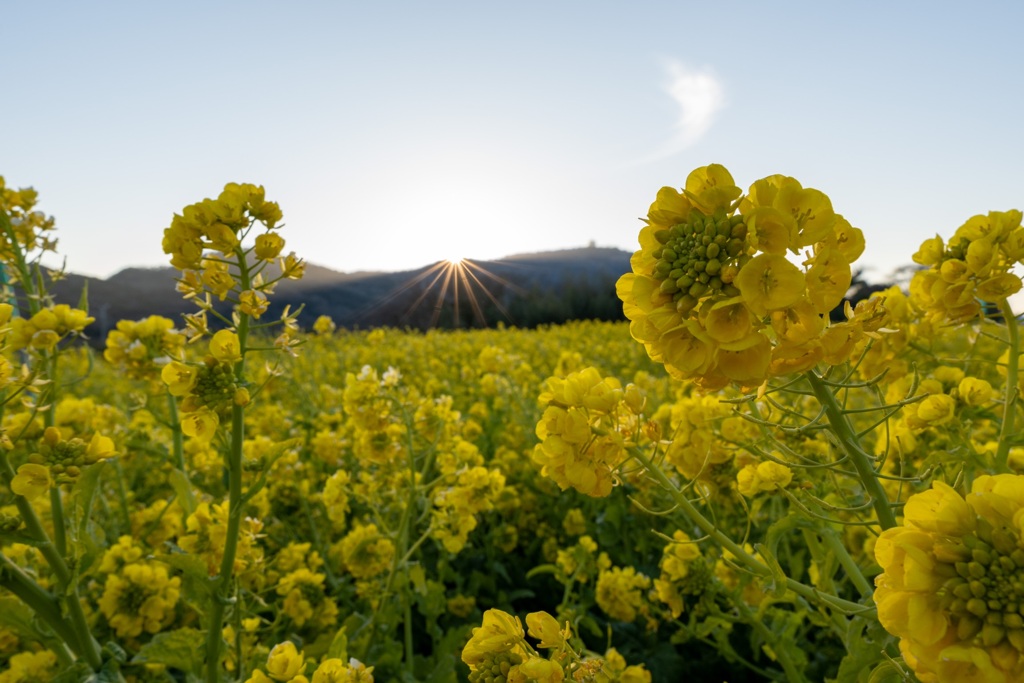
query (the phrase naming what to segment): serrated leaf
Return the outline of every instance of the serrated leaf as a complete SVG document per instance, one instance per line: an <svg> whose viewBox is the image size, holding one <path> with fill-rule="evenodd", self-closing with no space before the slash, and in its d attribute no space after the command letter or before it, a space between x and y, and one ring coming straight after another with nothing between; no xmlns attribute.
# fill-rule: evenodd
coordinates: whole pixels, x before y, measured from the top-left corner
<svg viewBox="0 0 1024 683"><path fill-rule="evenodd" d="M202 666L205 637L204 632L186 627L178 630L156 634L150 642L143 645L137 655L131 660L133 664L160 664L187 672L197 673Z"/></svg>

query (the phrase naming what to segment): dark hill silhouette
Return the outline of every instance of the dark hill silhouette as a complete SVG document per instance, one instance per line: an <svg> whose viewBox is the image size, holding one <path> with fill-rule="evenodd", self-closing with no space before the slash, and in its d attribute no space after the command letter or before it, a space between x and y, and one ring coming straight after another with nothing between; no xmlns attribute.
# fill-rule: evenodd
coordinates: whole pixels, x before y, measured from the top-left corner
<svg viewBox="0 0 1024 683"><path fill-rule="evenodd" d="M520 254L493 261L472 261L453 272L463 272L457 295L452 281L442 296L443 263L403 272L366 272L344 273L308 263L304 279L279 283L266 316L279 317L284 307L305 305L298 322L308 328L319 315L329 315L340 327L470 327L493 326L500 321L523 328L584 318L611 320L624 319L614 286L619 276L629 270L630 252L612 248L588 247L560 251ZM174 287L181 272L168 268L127 268L104 280L70 274L52 286L58 302L77 303L87 282L91 314L97 318L86 334L99 343L120 319L139 319L156 313L180 322L182 314L196 311L194 304L183 300ZM225 311L228 306L217 304L218 310ZM265 276L273 277L274 271L269 268Z"/></svg>

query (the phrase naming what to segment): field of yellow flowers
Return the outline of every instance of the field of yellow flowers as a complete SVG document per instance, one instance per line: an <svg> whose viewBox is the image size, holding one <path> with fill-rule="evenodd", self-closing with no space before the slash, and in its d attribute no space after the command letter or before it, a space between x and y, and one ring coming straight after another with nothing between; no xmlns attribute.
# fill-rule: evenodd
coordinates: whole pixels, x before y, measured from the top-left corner
<svg viewBox="0 0 1024 683"><path fill-rule="evenodd" d="M691 172L682 189L663 188L652 205L630 271L617 282L628 324L578 322L550 328L415 332L339 330L325 317L303 332L295 310L271 320L266 312L278 280L303 277L304 261L285 249L281 209L256 185L236 184L175 214L164 234L163 249L182 274L177 289L197 307L182 320L121 321L96 350L80 340L90 321L88 302L56 305L46 290L56 276L40 264L55 248L54 221L38 210L35 191L0 186L0 345L0 683L39 681L456 682L836 681L843 683L1024 680L1024 474L1019 336L1007 298L1020 290L1024 240L1020 210L979 215L922 245L909 291L890 288L829 321L847 291L865 240L821 192L783 175L756 180L745 193L722 165ZM233 304L230 318L212 309L214 299Z"/></svg>

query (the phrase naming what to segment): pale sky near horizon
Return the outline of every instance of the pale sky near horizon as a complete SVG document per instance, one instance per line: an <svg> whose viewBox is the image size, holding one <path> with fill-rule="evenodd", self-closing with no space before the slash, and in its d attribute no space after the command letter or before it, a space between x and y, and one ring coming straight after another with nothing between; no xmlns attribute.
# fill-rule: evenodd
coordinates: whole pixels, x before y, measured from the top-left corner
<svg viewBox="0 0 1024 683"><path fill-rule="evenodd" d="M215 195L229 181L261 183L284 210L288 248L311 262L344 271L412 269L448 257L491 259L515 253L585 246L588 242L634 250L641 217L662 185L682 186L689 170L712 162L726 165L743 188L762 176L782 172L829 194L836 209L866 233L868 248L860 263L876 281L909 260L923 238L950 234L972 214L1024 207L1024 52L1020 48L1024 3L862 2L858 3L481 2L11 3L3 10L4 101L0 109L0 173L11 187L35 186L42 210L56 217L61 251L73 272L105 277L125 267L165 265L161 231L184 205Z"/></svg>

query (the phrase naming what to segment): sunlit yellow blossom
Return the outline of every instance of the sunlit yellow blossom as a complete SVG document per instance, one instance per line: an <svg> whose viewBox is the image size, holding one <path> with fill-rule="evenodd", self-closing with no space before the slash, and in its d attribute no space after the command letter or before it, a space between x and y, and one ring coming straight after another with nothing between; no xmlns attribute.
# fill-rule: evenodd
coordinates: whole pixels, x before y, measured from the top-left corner
<svg viewBox="0 0 1024 683"><path fill-rule="evenodd" d="M54 680L61 670L57 656L49 650L41 650L37 652L22 652L11 656L6 670L0 673L0 683L33 683Z"/></svg>
<svg viewBox="0 0 1024 683"><path fill-rule="evenodd" d="M229 363L233 363L241 359L241 352L240 341L237 334L230 330L219 330L211 339L209 345L210 354L218 361Z"/></svg>
<svg viewBox="0 0 1024 683"><path fill-rule="evenodd" d="M280 253L285 245L285 241L277 232L268 232L257 236L255 240L255 253L258 259L269 261L275 259Z"/></svg>
<svg viewBox="0 0 1024 683"><path fill-rule="evenodd" d="M201 441L208 442L213 438L217 431L219 424L219 419L216 413L207 409L204 409L186 413L181 416L181 430L185 435L199 439Z"/></svg>
<svg viewBox="0 0 1024 683"><path fill-rule="evenodd" d="M650 578L637 572L634 567L615 567L600 572L596 587L596 600L600 608L613 619L626 622L633 622L638 615L647 612L641 593L651 586Z"/></svg>
<svg viewBox="0 0 1024 683"><path fill-rule="evenodd" d="M259 291L249 289L239 294L239 310L243 313L250 315L254 318L259 319L262 314L265 313L269 305L266 295Z"/></svg>
<svg viewBox="0 0 1024 683"><path fill-rule="evenodd" d="M978 299L997 304L1022 289L1021 276L1013 270L1020 264L1023 255L1024 235L1021 231L1021 212L1017 210L972 216L945 242L938 236L925 241L914 257L915 261L930 268L916 273L910 285L911 298L926 311L932 321L948 320L959 322L973 317L981 311Z"/></svg>
<svg viewBox="0 0 1024 683"><path fill-rule="evenodd" d="M323 660L314 673L310 683L373 683L373 667L367 667L353 657L347 664L336 658Z"/></svg>
<svg viewBox="0 0 1024 683"><path fill-rule="evenodd" d="M876 579L875 599L881 624L891 633L901 638L900 645L906 659L923 680L950 681L966 680L1005 683L1024 679L1024 619L1017 611L1023 601L1021 569L1024 563L1021 539L1021 523L1024 519L1024 476L1012 475L983 476L976 478L966 499L941 482L934 482L932 490L910 497L905 507L904 525L885 530L875 545L875 556L884 571Z"/></svg>
<svg viewBox="0 0 1024 683"><path fill-rule="evenodd" d="M805 290L805 276L798 268L783 257L775 254L763 254L754 258L741 269L735 281L745 302L755 314L763 315L770 311L787 308L800 300Z"/></svg>
<svg viewBox="0 0 1024 683"><path fill-rule="evenodd" d="M556 619L546 612L535 612L527 615L526 620L529 636L540 641L537 647L548 649L563 647L570 636L568 626L563 630Z"/></svg>
<svg viewBox="0 0 1024 683"><path fill-rule="evenodd" d="M52 484L49 468L40 464L29 463L19 466L17 473L10 481L11 491L16 494L31 499L48 492Z"/></svg>
<svg viewBox="0 0 1024 683"><path fill-rule="evenodd" d="M821 360L838 364L848 359L854 347L835 344L828 348L817 339L825 333L824 317L842 301L852 279L851 262L863 252L863 234L834 212L828 196L780 174L756 181L744 197L724 167L712 165L691 172L682 195L668 187L660 191L639 234L640 249L631 258L632 271L621 277L615 286L633 336L675 379L694 379L707 389L718 389L730 383L755 387L772 375L807 370ZM786 256L800 253L807 255L803 270ZM702 187L709 195L691 191L690 187ZM763 319L771 314L771 327Z"/></svg>
<svg viewBox="0 0 1024 683"><path fill-rule="evenodd" d="M525 635L519 618L497 609L489 609L484 613L482 625L473 629L471 638L462 651L462 661L472 668L483 662L487 655L492 654L507 652L516 647L523 639Z"/></svg>
<svg viewBox="0 0 1024 683"><path fill-rule="evenodd" d="M395 551L393 542L380 534L376 525L372 524L365 525L357 524L341 542L341 552L343 561L346 568L354 577L361 579L371 578L380 574L390 567Z"/></svg>
<svg viewBox="0 0 1024 683"><path fill-rule="evenodd" d="M336 328L336 325L330 317L325 315L321 315L315 320L313 327L314 332L320 335L328 335L334 332Z"/></svg>
<svg viewBox="0 0 1024 683"><path fill-rule="evenodd" d="M967 405L975 407L985 405L994 399L996 392L988 381L973 377L965 377L958 385L958 398Z"/></svg>
<svg viewBox="0 0 1024 683"><path fill-rule="evenodd" d="M287 681L300 673L304 666L304 656L291 641L286 641L277 645L270 651L266 663L267 673L276 681Z"/></svg>
<svg viewBox="0 0 1024 683"><path fill-rule="evenodd" d="M536 683L560 683L565 680L564 670L561 665L556 662L538 657L531 657L518 666L518 674L523 677L519 680L538 682Z"/></svg>
<svg viewBox="0 0 1024 683"><path fill-rule="evenodd" d="M108 574L103 595L99 601L99 606L110 624L121 637L137 637L143 632L157 633L173 619L175 606L179 598L181 580L177 577L169 578L167 569L163 565L146 563L133 563L123 567L119 574Z"/></svg>
<svg viewBox="0 0 1024 683"><path fill-rule="evenodd" d="M168 391L174 396L179 397L184 396L190 392L195 385L198 376L197 369L191 366L175 361L164 366L161 372L161 378L168 387Z"/></svg>
<svg viewBox="0 0 1024 683"><path fill-rule="evenodd" d="M765 461L755 465L751 464L745 466L737 475L737 487L741 494L749 497L761 492L775 491L777 487L784 488L790 484L793 477L792 470L784 465L773 461Z"/></svg>

